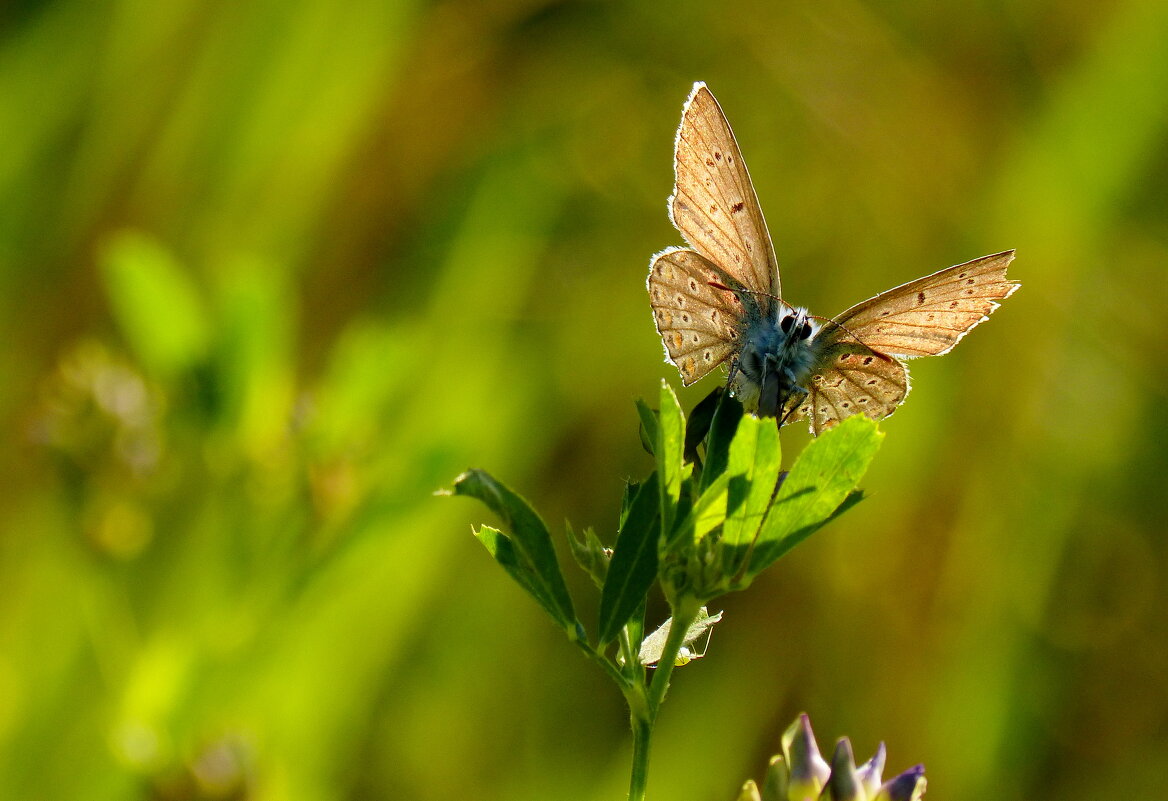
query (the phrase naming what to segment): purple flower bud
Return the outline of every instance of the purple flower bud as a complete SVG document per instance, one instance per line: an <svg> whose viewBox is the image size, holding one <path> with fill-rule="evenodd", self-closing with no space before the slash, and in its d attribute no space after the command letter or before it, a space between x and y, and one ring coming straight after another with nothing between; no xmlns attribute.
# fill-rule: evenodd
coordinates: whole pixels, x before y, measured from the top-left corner
<svg viewBox="0 0 1168 801"><path fill-rule="evenodd" d="M890 780L881 787L874 801L919 801L925 792L926 781L924 775L924 765L917 765Z"/></svg>
<svg viewBox="0 0 1168 801"><path fill-rule="evenodd" d="M782 737L783 752L789 767L788 795L790 799L817 798L831 774L831 768L820 754L807 714L801 714L797 721L790 726Z"/></svg>
<svg viewBox="0 0 1168 801"><path fill-rule="evenodd" d="M838 742L832 758L831 769L831 774L827 783L827 796L830 801L867 801L867 797L855 768L853 752L848 738L841 738Z"/></svg>
<svg viewBox="0 0 1168 801"><path fill-rule="evenodd" d="M886 757L885 744L880 742L875 754L857 770L862 785L868 798L874 797L881 785L881 776L885 765Z"/></svg>

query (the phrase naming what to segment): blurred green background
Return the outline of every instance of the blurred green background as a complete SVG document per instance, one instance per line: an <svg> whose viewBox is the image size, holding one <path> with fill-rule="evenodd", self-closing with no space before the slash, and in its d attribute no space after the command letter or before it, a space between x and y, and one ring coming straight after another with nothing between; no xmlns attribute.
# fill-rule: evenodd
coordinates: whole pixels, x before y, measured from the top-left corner
<svg viewBox="0 0 1168 801"><path fill-rule="evenodd" d="M807 710L825 747L848 734L862 759L885 739L893 772L923 761L936 799L1153 798L1168 784L1168 588L1166 582L1168 159L1168 4L1155 0L1119 2L721 4L518 0L241 2L28 0L0 5L0 404L6 444L0 455L0 797L15 799L621 799L626 789L630 739L620 698L469 536L483 508L430 495L469 465L486 467L532 500L558 534L564 517L612 537L623 479L647 473L632 401L679 377L662 359L643 284L651 253L681 241L667 220L673 135L692 81L707 80L736 129L777 245L787 298L828 316L877 291L955 263L1014 246L1021 291L951 355L913 364L914 388L864 483L872 497L779 563L747 593L729 597L708 658L677 672L655 745L650 798L728 799L762 768L794 714ZM583 574L566 569L588 621L595 607ZM717 383L711 379L681 394L687 408ZM807 434L784 431L788 460Z"/></svg>

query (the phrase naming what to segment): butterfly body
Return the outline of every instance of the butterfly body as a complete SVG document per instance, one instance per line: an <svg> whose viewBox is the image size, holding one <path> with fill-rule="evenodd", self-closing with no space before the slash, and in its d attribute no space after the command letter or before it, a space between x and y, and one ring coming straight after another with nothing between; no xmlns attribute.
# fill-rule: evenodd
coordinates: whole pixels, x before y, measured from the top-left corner
<svg viewBox="0 0 1168 801"><path fill-rule="evenodd" d="M736 396L749 408L757 409L759 415L775 417L793 395L806 395L807 391L803 388L818 357L818 343L815 337L819 327L810 318L805 309L797 308L788 311L785 307L777 318L757 321L747 331L744 345L733 367L730 383Z"/></svg>
<svg viewBox="0 0 1168 801"><path fill-rule="evenodd" d="M728 386L750 412L788 422L805 419L815 435L860 412L876 420L891 415L909 392L908 372L901 360L947 352L1019 286L1005 276L1014 251L1002 252L950 267L878 294L820 325L809 313L782 300L778 267L769 233L736 140L719 105L704 83L698 82L685 105L675 143L675 186L669 202L670 218L690 247L671 247L652 256L647 285L656 325L668 360L678 368L684 384L691 385L721 365L729 365Z"/></svg>

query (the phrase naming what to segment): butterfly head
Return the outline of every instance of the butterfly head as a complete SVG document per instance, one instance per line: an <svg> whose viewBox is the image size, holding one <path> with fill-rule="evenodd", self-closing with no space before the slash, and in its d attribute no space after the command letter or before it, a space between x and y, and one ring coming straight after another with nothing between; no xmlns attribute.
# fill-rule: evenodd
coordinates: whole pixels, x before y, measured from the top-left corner
<svg viewBox="0 0 1168 801"><path fill-rule="evenodd" d="M818 331L818 324L814 323L805 309L799 308L793 308L789 310L784 309L779 320L779 328L781 333L785 335L789 343L809 340Z"/></svg>

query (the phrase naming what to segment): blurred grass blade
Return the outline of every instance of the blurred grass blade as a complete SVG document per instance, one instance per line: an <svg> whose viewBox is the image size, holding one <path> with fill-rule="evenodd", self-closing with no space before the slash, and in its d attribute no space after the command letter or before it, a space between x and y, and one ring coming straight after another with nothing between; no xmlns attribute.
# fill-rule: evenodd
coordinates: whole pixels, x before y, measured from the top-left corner
<svg viewBox="0 0 1168 801"><path fill-rule="evenodd" d="M224 419L235 425L248 450L261 455L274 447L286 436L287 421L292 414L295 401L293 360L295 324L291 310L297 305L288 284L288 276L274 266L252 258L236 258L231 261L231 270L222 276L218 286L220 293L220 310L216 342L216 369Z"/></svg>
<svg viewBox="0 0 1168 801"><path fill-rule="evenodd" d="M658 474L652 474L638 489L620 531L601 594L599 618L599 643L603 645L613 640L643 601L656 576L657 568L657 553L660 528Z"/></svg>
<svg viewBox="0 0 1168 801"><path fill-rule="evenodd" d="M482 501L505 521L506 534L484 526L475 533L491 554L552 616L574 639L578 636L579 624L546 526L525 500L482 470L470 470L459 476L454 483L453 494L474 497Z"/></svg>
<svg viewBox="0 0 1168 801"><path fill-rule="evenodd" d="M141 233L126 231L115 236L107 242L100 255L101 271L114 316L123 334L145 368L158 377L169 378L199 362L207 352L210 327L196 284L168 250L153 239Z"/></svg>
<svg viewBox="0 0 1168 801"><path fill-rule="evenodd" d="M792 547L859 499L852 494L878 449L883 436L875 422L863 415L856 415L820 435L804 449L781 486L775 501L761 526L747 573L748 577L755 575Z"/></svg>

